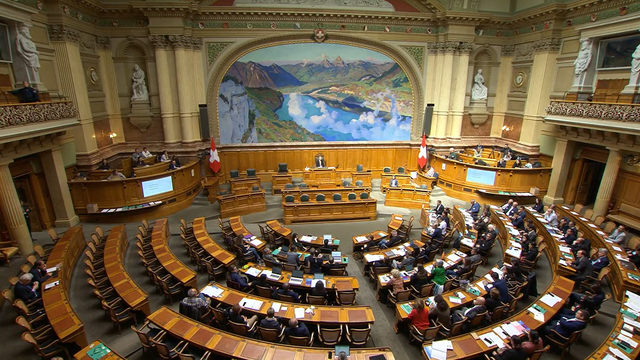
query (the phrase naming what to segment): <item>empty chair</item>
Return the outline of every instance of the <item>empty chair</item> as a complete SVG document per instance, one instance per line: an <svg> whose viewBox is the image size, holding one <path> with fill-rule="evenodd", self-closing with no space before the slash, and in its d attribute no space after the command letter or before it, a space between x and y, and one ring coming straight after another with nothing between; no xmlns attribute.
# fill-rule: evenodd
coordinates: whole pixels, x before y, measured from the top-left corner
<svg viewBox="0 0 640 360"><path fill-rule="evenodd" d="M343 180L342 185L343 187L347 187L351 185L349 181L345 180Z"/></svg>
<svg viewBox="0 0 640 360"><path fill-rule="evenodd" d="M176 355L179 360L208 360L211 355L210 351L205 351L195 347L189 347L189 343L185 342L183 347L179 350L176 350Z"/></svg>
<svg viewBox="0 0 640 360"><path fill-rule="evenodd" d="M231 170L230 173L230 178L238 178L239 176L239 171L237 170Z"/></svg>
<svg viewBox="0 0 640 360"><path fill-rule="evenodd" d="M605 217L601 215L597 215L599 216L596 216L593 222L596 226L600 226L605 220Z"/></svg>
<svg viewBox="0 0 640 360"><path fill-rule="evenodd" d="M250 177L255 177L256 175L256 170L254 169L247 169L247 176Z"/></svg>
<svg viewBox="0 0 640 360"><path fill-rule="evenodd" d="M404 174L405 170L405 168L403 167L398 167L397 172L397 173L402 174Z"/></svg>
<svg viewBox="0 0 640 360"><path fill-rule="evenodd" d="M216 280L217 276L220 275L225 275L226 271L225 265L221 264L216 265L211 261L204 261L208 275L208 279L211 280L211 279Z"/></svg>
<svg viewBox="0 0 640 360"><path fill-rule="evenodd" d="M338 291L336 297L336 301L338 305L355 305L356 301L356 292L352 290L350 291Z"/></svg>
<svg viewBox="0 0 640 360"><path fill-rule="evenodd" d="M584 213L584 217L590 220L592 219L590 218L592 218L594 214L594 210L592 209L587 209Z"/></svg>
<svg viewBox="0 0 640 360"><path fill-rule="evenodd" d="M393 292L390 288L388 291L388 306L394 306L396 303L410 301L411 291L410 289L399 291L395 294Z"/></svg>
<svg viewBox="0 0 640 360"><path fill-rule="evenodd" d="M410 343L417 340L421 344L427 341L434 340L438 334L442 326L436 323L428 328L424 329L419 329L414 325L410 325Z"/></svg>
<svg viewBox="0 0 640 360"><path fill-rule="evenodd" d="M584 207L584 205L579 203L574 206L573 211L580 213L581 211Z"/></svg>
<svg viewBox="0 0 640 360"><path fill-rule="evenodd" d="M307 302L311 305L327 305L327 299L323 296L307 295Z"/></svg>
<svg viewBox="0 0 640 360"><path fill-rule="evenodd" d="M356 186L363 186L363 181L361 180L357 180L355 183Z"/></svg>
<svg viewBox="0 0 640 360"><path fill-rule="evenodd" d="M367 199L369 198L369 194L365 192L364 192L360 194L360 199Z"/></svg>
<svg viewBox="0 0 640 360"><path fill-rule="evenodd" d="M137 327L137 322L135 314L131 308L126 306L122 306L122 301L116 302L111 305L107 304L107 302L103 300L101 303L102 307L108 311L109 316L111 320L118 328L118 332L121 333L121 323L133 319Z"/></svg>
<svg viewBox="0 0 640 360"><path fill-rule="evenodd" d="M316 197L316 201L325 201L325 195L323 194L317 194Z"/></svg>
<svg viewBox="0 0 640 360"><path fill-rule="evenodd" d="M389 173L391 172L391 168L389 167L384 167L383 170L384 173Z"/></svg>
<svg viewBox="0 0 640 360"><path fill-rule="evenodd" d="M363 172L363 166L362 164L358 164L357 167L357 172Z"/></svg>
<svg viewBox="0 0 640 360"><path fill-rule="evenodd" d="M285 198L285 202L289 203L290 202L294 202L294 196L292 195L286 195Z"/></svg>
<svg viewBox="0 0 640 360"><path fill-rule="evenodd" d="M342 327L340 326L336 328L334 327L323 327L318 324L318 338L324 346L334 346L340 343L342 336Z"/></svg>
<svg viewBox="0 0 640 360"><path fill-rule="evenodd" d="M580 338L582 333L584 329L573 332L568 338L561 335L552 329L547 336L547 340L550 346L552 344L563 350L561 351L561 359L565 358L564 357L565 353L570 352L571 345L572 345Z"/></svg>
<svg viewBox="0 0 640 360"><path fill-rule="evenodd" d="M49 342L45 346L41 346L28 331L22 334L22 339L32 345L35 351L38 355L44 359L49 359L54 357L55 355L63 353L70 359L71 357L68 351L59 339Z"/></svg>
<svg viewBox="0 0 640 360"><path fill-rule="evenodd" d="M256 192L260 190L260 186L255 185L253 186L252 187L252 191Z"/></svg>
<svg viewBox="0 0 640 360"><path fill-rule="evenodd" d="M313 345L315 334L316 333L312 332L311 331L310 336L306 337L290 336L288 336L289 342L291 345L296 346L305 346L310 347Z"/></svg>
<svg viewBox="0 0 640 360"><path fill-rule="evenodd" d="M139 330L135 326L131 325L131 329L137 334L140 341L143 349L143 354L147 349L151 349L155 345L152 341L154 339L158 340L160 338L164 335L163 331L157 328L151 327L149 322L147 320L142 326Z"/></svg>
<svg viewBox="0 0 640 360"><path fill-rule="evenodd" d="M302 183L298 186L301 188L307 188L308 187L306 183Z"/></svg>
<svg viewBox="0 0 640 360"><path fill-rule="evenodd" d="M348 324L346 327L346 334L348 341L351 346L359 346L366 347L367 342L370 338L371 328L371 324L367 324L367 326L363 328L351 327Z"/></svg>
<svg viewBox="0 0 640 360"><path fill-rule="evenodd" d="M334 201L341 201L342 199L342 195L338 193L334 193L332 197Z"/></svg>
<svg viewBox="0 0 640 360"><path fill-rule="evenodd" d="M355 193L349 193L348 196L348 200L356 200L357 198L357 194Z"/></svg>
<svg viewBox="0 0 640 360"><path fill-rule="evenodd" d="M278 172L281 173L286 173L288 172L288 168L287 163L279 163L278 166Z"/></svg>
<svg viewBox="0 0 640 360"><path fill-rule="evenodd" d="M305 194L304 194L300 196L300 201L303 202L308 202L309 200L309 195Z"/></svg>
<svg viewBox="0 0 640 360"><path fill-rule="evenodd" d="M286 184L285 185L285 189L291 189L293 188L293 184L288 183Z"/></svg>
<svg viewBox="0 0 640 360"><path fill-rule="evenodd" d="M167 297L171 300L170 301L171 305L173 305L173 296L183 294L182 285L179 283L170 283L164 280L161 280L161 282L162 290L165 296L165 301Z"/></svg>
<svg viewBox="0 0 640 360"><path fill-rule="evenodd" d="M228 321L228 323L230 327L232 332L238 335L239 335L247 337L252 337L252 334L254 334L257 327L257 321L253 323L251 327L249 328L246 324L242 323L235 323L237 322Z"/></svg>

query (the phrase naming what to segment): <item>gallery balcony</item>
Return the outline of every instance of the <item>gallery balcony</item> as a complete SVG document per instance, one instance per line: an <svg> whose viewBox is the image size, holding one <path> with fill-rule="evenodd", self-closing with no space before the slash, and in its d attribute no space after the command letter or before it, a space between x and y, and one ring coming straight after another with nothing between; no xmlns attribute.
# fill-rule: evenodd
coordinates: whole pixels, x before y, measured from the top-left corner
<svg viewBox="0 0 640 360"><path fill-rule="evenodd" d="M624 137L640 135L640 104L579 101L553 100L546 109L547 116L544 119L545 124L555 125L557 131L578 134L582 137L587 137L597 139L607 138L608 134L615 133Z"/></svg>
<svg viewBox="0 0 640 360"><path fill-rule="evenodd" d="M74 105L71 101L43 101L45 102L2 104L0 106L0 142L4 143L12 141L20 140L62 132L70 129L78 124L78 112Z"/></svg>

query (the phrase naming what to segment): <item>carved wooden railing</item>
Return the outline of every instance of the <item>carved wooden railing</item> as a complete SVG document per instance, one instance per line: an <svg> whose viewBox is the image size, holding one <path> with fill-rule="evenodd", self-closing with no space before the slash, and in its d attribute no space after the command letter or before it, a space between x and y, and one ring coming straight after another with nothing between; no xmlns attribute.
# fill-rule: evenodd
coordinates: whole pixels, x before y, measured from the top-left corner
<svg viewBox="0 0 640 360"><path fill-rule="evenodd" d="M630 122L640 122L640 104L628 104L612 103L592 102L555 100L545 109L548 115L556 115L595 119L621 121Z"/></svg>
<svg viewBox="0 0 640 360"><path fill-rule="evenodd" d="M78 116L78 112L71 101L52 101L50 102L42 102L14 104L0 105L0 128L5 128L10 126L25 125L63 119L73 118Z"/></svg>

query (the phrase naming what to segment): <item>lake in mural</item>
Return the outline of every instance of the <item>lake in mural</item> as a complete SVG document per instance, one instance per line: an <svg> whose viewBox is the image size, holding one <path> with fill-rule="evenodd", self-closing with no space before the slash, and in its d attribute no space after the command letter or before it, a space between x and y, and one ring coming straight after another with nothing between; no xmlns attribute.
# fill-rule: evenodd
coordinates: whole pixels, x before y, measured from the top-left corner
<svg viewBox="0 0 640 360"><path fill-rule="evenodd" d="M279 45L258 49L248 53L239 59L229 68L221 83L217 100L220 136L222 144L243 143L326 141L384 141L409 140L413 110L412 91L407 75L395 61L382 53L355 46L326 43L302 43Z"/></svg>

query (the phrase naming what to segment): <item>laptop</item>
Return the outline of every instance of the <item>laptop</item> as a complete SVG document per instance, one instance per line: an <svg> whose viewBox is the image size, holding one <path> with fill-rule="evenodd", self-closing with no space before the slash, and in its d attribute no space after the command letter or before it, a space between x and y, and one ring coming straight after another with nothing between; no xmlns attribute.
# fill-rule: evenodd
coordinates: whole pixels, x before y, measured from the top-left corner
<svg viewBox="0 0 640 360"><path fill-rule="evenodd" d="M322 273L315 273L314 275L314 279L320 279L320 280L324 279L324 274Z"/></svg>
<svg viewBox="0 0 640 360"><path fill-rule="evenodd" d="M283 253L287 253L289 250L289 246L285 245L284 244L281 248L281 252Z"/></svg>
<svg viewBox="0 0 640 360"><path fill-rule="evenodd" d="M414 268L414 266L409 264L410 265L406 265L405 268L405 270L407 273L412 271Z"/></svg>
<svg viewBox="0 0 640 360"><path fill-rule="evenodd" d="M281 276L282 268L278 267L273 267L272 269L272 273L266 277L269 279L274 280L276 281L279 280Z"/></svg>
<svg viewBox="0 0 640 360"><path fill-rule="evenodd" d="M293 270L292 273L290 280L289 278L289 283L296 285L298 285L302 284L304 275L303 271L299 270Z"/></svg>
<svg viewBox="0 0 640 360"><path fill-rule="evenodd" d="M341 352L345 352L345 353L348 357L350 354L350 350L349 346L337 345L336 344L334 351L335 355L338 356Z"/></svg>

